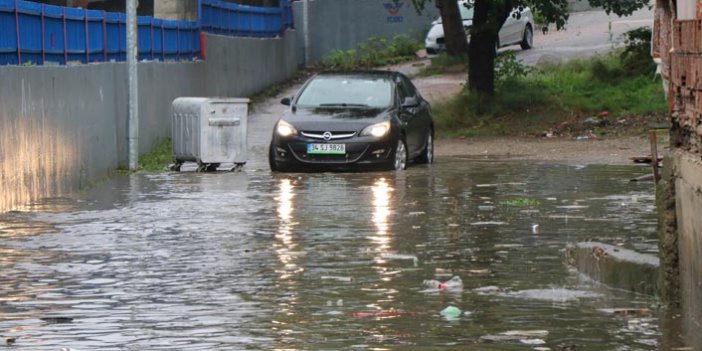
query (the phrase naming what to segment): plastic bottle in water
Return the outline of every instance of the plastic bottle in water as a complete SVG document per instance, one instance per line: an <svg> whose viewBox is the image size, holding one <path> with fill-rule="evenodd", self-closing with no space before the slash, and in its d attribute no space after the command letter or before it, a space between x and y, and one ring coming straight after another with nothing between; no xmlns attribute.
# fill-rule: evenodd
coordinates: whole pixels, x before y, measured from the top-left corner
<svg viewBox="0 0 702 351"><path fill-rule="evenodd" d="M444 283L441 282L437 280L432 280L424 280L422 284L430 288L437 289L441 290L446 288Z"/></svg>
<svg viewBox="0 0 702 351"><path fill-rule="evenodd" d="M437 280L424 280L423 284L430 288L441 290L455 290L463 288L463 284L461 279L459 276L455 276L445 282L441 282Z"/></svg>
<svg viewBox="0 0 702 351"><path fill-rule="evenodd" d="M463 288L463 284L462 279L458 276L453 276L451 279L443 283L445 285L446 289L461 289Z"/></svg>

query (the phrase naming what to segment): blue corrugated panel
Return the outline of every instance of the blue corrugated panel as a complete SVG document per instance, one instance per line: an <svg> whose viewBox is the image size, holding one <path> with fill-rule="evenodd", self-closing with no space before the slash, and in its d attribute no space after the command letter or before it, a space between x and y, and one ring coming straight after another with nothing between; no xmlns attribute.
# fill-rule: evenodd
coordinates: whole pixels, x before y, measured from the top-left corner
<svg viewBox="0 0 702 351"><path fill-rule="evenodd" d="M126 14L120 14L119 30L119 34L120 56L120 61L126 61L127 57L127 41Z"/></svg>
<svg viewBox="0 0 702 351"><path fill-rule="evenodd" d="M75 62L79 61L85 63L87 62L86 49L85 13L86 10L70 8L65 8L64 11L66 18L66 32L67 42L68 62Z"/></svg>
<svg viewBox="0 0 702 351"><path fill-rule="evenodd" d="M102 11L94 10L87 10L86 13L87 16L89 60L91 62L105 62L105 49L104 45L105 37L104 13Z"/></svg>
<svg viewBox="0 0 702 351"><path fill-rule="evenodd" d="M0 0L0 65L13 64L18 64L17 49L17 43L15 13L15 5L13 0Z"/></svg>
<svg viewBox="0 0 702 351"><path fill-rule="evenodd" d="M188 46L187 52L182 57L187 60L191 60L196 59L199 55L199 25L195 22L188 22L186 26L187 30L186 41Z"/></svg>
<svg viewBox="0 0 702 351"><path fill-rule="evenodd" d="M120 35L120 26L124 26L124 15L122 14L108 12L106 15L106 34L107 40L106 44L107 56L108 61L122 61L120 42L122 41L126 41L126 38L122 39Z"/></svg>
<svg viewBox="0 0 702 351"><path fill-rule="evenodd" d="M50 5L44 5L44 40L45 62L54 62L56 63L65 64L64 47L65 42L63 20L63 9L64 8Z"/></svg>
<svg viewBox="0 0 702 351"><path fill-rule="evenodd" d="M164 46L163 51L165 60L178 60L178 21L163 20L164 34Z"/></svg>
<svg viewBox="0 0 702 351"><path fill-rule="evenodd" d="M23 1L18 3L19 30L20 36L19 42L21 50L21 63L38 64L42 64L42 36L41 13L41 4L37 3Z"/></svg>
<svg viewBox="0 0 702 351"><path fill-rule="evenodd" d="M137 33L138 40L138 44L139 60L153 60L152 43L152 33L151 22L152 18L144 16L138 16L138 35Z"/></svg>
<svg viewBox="0 0 702 351"><path fill-rule="evenodd" d="M152 58L158 60L163 61L164 56L163 55L163 20L154 18L153 22L152 39L153 51L154 57Z"/></svg>

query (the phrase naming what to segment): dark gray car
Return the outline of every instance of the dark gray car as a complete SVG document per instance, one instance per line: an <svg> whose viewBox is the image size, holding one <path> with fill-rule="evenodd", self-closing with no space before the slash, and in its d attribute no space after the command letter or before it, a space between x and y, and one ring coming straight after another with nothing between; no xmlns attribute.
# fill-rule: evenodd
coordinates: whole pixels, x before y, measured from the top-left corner
<svg viewBox="0 0 702 351"><path fill-rule="evenodd" d="M386 71L362 71L358 72L325 72L310 78L293 98L285 98L281 102L291 107L275 125L269 151L269 163L272 171L297 170L301 171L314 170L381 169L404 170L409 162L424 163L433 163L433 123L428 102L420 95L410 80L400 72Z"/></svg>

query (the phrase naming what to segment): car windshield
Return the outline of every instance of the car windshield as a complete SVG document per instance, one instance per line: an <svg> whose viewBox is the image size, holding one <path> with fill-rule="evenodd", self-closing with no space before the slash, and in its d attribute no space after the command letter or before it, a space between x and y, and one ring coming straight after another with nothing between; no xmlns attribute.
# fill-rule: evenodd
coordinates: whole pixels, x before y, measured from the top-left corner
<svg viewBox="0 0 702 351"><path fill-rule="evenodd" d="M464 1L459 1L458 3L458 7L461 15L461 19L465 21L466 20L472 20L474 13L474 8L472 3L470 4L470 8L468 8L468 3ZM437 17L436 21L441 24L442 20L441 17Z"/></svg>
<svg viewBox="0 0 702 351"><path fill-rule="evenodd" d="M464 20L472 19L473 17L474 10L472 6L471 5L471 9L467 8L466 3L462 2L459 2L458 4L461 17Z"/></svg>
<svg viewBox="0 0 702 351"><path fill-rule="evenodd" d="M391 82L387 78L369 77L327 76L318 76L311 81L302 92L297 101L297 105L301 107L338 107L383 108L390 106L392 99L392 87Z"/></svg>

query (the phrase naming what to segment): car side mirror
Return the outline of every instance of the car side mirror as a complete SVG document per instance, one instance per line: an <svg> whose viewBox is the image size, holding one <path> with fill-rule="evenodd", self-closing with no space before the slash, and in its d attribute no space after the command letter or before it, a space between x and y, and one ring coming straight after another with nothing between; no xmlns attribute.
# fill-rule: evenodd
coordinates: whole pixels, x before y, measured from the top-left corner
<svg viewBox="0 0 702 351"><path fill-rule="evenodd" d="M286 97L284 98L279 102L284 105L289 106L291 105L291 99L290 97Z"/></svg>
<svg viewBox="0 0 702 351"><path fill-rule="evenodd" d="M402 107L404 108L408 108L415 107L419 105L419 101L417 97L405 97L404 102L403 100Z"/></svg>

